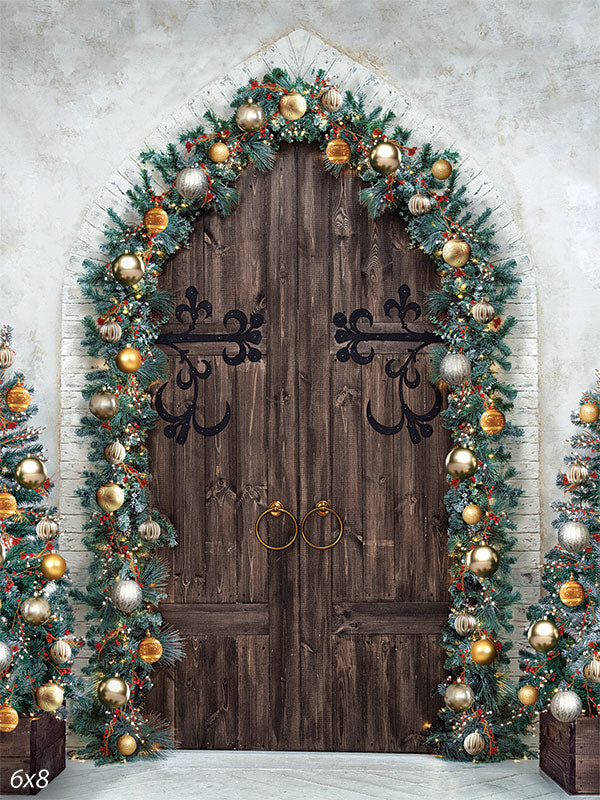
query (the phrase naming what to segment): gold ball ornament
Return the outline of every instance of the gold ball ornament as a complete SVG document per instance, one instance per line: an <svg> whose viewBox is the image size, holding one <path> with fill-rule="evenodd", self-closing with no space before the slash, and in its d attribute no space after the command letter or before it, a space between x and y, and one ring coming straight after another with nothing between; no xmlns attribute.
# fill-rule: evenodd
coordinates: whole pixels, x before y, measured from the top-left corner
<svg viewBox="0 0 600 800"><path fill-rule="evenodd" d="M480 418L480 426L485 433L489 435L496 435L503 431L506 425L506 421L503 413L497 409L493 405L484 411Z"/></svg>
<svg viewBox="0 0 600 800"><path fill-rule="evenodd" d="M474 731L466 736L463 742L463 748L469 755L474 756L480 755L486 748L486 740L480 732Z"/></svg>
<svg viewBox="0 0 600 800"><path fill-rule="evenodd" d="M291 91L280 98L279 105L279 111L284 118L289 121L294 121L303 117L307 110L307 103L305 97L301 94L295 91Z"/></svg>
<svg viewBox="0 0 600 800"><path fill-rule="evenodd" d="M560 638L560 634L553 622L547 619L542 619L534 622L530 627L527 633L528 640L533 649L539 652L546 653L552 650L558 643Z"/></svg>
<svg viewBox="0 0 600 800"><path fill-rule="evenodd" d="M36 535L44 541L49 541L55 538L59 533L59 526L56 521L48 517L43 517L36 525Z"/></svg>
<svg viewBox="0 0 600 800"><path fill-rule="evenodd" d="M408 211L414 216L421 216L430 212L432 208L432 201L429 196L418 193L410 198L408 202Z"/></svg>
<svg viewBox="0 0 600 800"><path fill-rule="evenodd" d="M458 680L457 682L449 685L444 692L444 701L447 707L455 711L460 712L468 710L474 702L474 694L470 686Z"/></svg>
<svg viewBox="0 0 600 800"><path fill-rule="evenodd" d="M47 475L45 465L39 458L30 456L21 460L17 465L15 469L15 478L19 485L27 489L37 489L41 487L47 479Z"/></svg>
<svg viewBox="0 0 600 800"><path fill-rule="evenodd" d="M100 681L97 690L97 695L99 700L106 708L113 709L121 708L128 702L130 694L130 689L126 682L118 675L107 677Z"/></svg>
<svg viewBox="0 0 600 800"><path fill-rule="evenodd" d="M475 303L471 306L471 314L476 321L482 324L486 324L492 321L496 315L496 312L494 306L486 300L482 300Z"/></svg>
<svg viewBox="0 0 600 800"><path fill-rule="evenodd" d="M122 333L122 328L116 321L110 320L100 325L99 332L100 338L104 341L110 343L116 343L121 339Z"/></svg>
<svg viewBox="0 0 600 800"><path fill-rule="evenodd" d="M472 614L466 613L460 613L454 618L453 625L457 633L461 636L465 636L471 634L477 626L477 619Z"/></svg>
<svg viewBox="0 0 600 800"><path fill-rule="evenodd" d="M342 95L336 87L328 87L323 93L320 98L320 103L325 111L332 113L339 111L343 103L343 99Z"/></svg>
<svg viewBox="0 0 600 800"><path fill-rule="evenodd" d="M159 523L152 519L148 519L140 524L138 527L138 533L145 541L154 542L158 540L161 533L161 529Z"/></svg>
<svg viewBox="0 0 600 800"><path fill-rule="evenodd" d="M458 239L450 239L444 243L442 250L442 258L448 265L456 268L465 266L469 260L471 252L470 246L464 240Z"/></svg>
<svg viewBox="0 0 600 800"><path fill-rule="evenodd" d="M499 566L500 558L498 552L492 547L488 545L478 545L471 549L467 555L466 562L468 568L472 574L478 577L489 577L495 573Z"/></svg>
<svg viewBox="0 0 600 800"><path fill-rule="evenodd" d="M394 142L384 140L377 143L371 150L369 154L369 162L372 168L377 172L384 175L391 175L400 167L401 161L401 151Z"/></svg>
<svg viewBox="0 0 600 800"><path fill-rule="evenodd" d="M534 686L528 684L524 684L518 691L518 698L521 703L526 706L530 706L536 704L539 697L539 690Z"/></svg>
<svg viewBox="0 0 600 800"><path fill-rule="evenodd" d="M137 744L136 739L132 736L128 734L123 734L117 738L116 746L119 753L124 756L129 756L136 752L137 748Z"/></svg>
<svg viewBox="0 0 600 800"><path fill-rule="evenodd" d="M470 649L470 655L473 662L479 665L490 665L496 657L497 653L494 643L485 637L473 642Z"/></svg>
<svg viewBox="0 0 600 800"><path fill-rule="evenodd" d="M124 492L121 486L110 481L109 483L101 486L97 489L96 496L96 501L99 507L104 511L110 513L118 510L124 504Z"/></svg>
<svg viewBox="0 0 600 800"><path fill-rule="evenodd" d="M105 446L103 451L103 455L106 461L112 465L118 465L124 462L126 455L126 449L122 443L118 441L114 441Z"/></svg>
<svg viewBox="0 0 600 800"><path fill-rule="evenodd" d="M449 178L452 173L452 164L447 160L442 158L435 161L432 166L432 173L434 177L438 180L445 180Z"/></svg>
<svg viewBox="0 0 600 800"><path fill-rule="evenodd" d="M586 664L583 670L583 674L589 684L596 684L600 683L600 660L594 656L594 659Z"/></svg>
<svg viewBox="0 0 600 800"><path fill-rule="evenodd" d="M66 640L60 639L55 641L50 648L49 655L52 662L58 665L66 663L71 659L72 653L72 649L69 643Z"/></svg>
<svg viewBox="0 0 600 800"><path fill-rule="evenodd" d="M478 463L476 455L470 448L459 446L455 446L448 454L445 461L445 467L448 474L452 477L460 480L465 479L474 475L478 467Z"/></svg>
<svg viewBox="0 0 600 800"><path fill-rule="evenodd" d="M463 520L466 524L473 525L478 524L482 520L484 513L480 506L474 503L470 503L463 508L461 515Z"/></svg>
<svg viewBox="0 0 600 800"><path fill-rule="evenodd" d="M570 579L562 584L559 590L559 596L562 603L568 607L575 607L581 604L585 598L585 592L583 586L577 581L575 579L573 574L571 574Z"/></svg>
<svg viewBox="0 0 600 800"><path fill-rule="evenodd" d="M16 710L9 705L8 700L6 700L4 704L0 709L0 732L5 733L12 732L17 727L19 720L19 716Z"/></svg>
<svg viewBox="0 0 600 800"><path fill-rule="evenodd" d="M337 137L331 140L326 144L325 155L328 161L335 164L347 163L351 157L351 149L349 144L345 139Z"/></svg>
<svg viewBox="0 0 600 800"><path fill-rule="evenodd" d="M596 403L592 402L587 402L582 404L579 411L579 416L581 420L586 423L592 423L598 420L600 413L600 409Z"/></svg>
<svg viewBox="0 0 600 800"><path fill-rule="evenodd" d="M35 595L26 599L21 605L20 610L22 619L29 624L37 626L47 622L51 615L51 609L47 599L44 597Z"/></svg>
<svg viewBox="0 0 600 800"><path fill-rule="evenodd" d="M44 556L41 562L41 570L44 576L49 580L57 580L63 577L66 571L67 566L64 558L60 554L53 552Z"/></svg>
<svg viewBox="0 0 600 800"><path fill-rule="evenodd" d="M3 370L7 369L13 365L14 361L14 351L7 344L0 346L0 369Z"/></svg>
<svg viewBox="0 0 600 800"><path fill-rule="evenodd" d="M136 349L132 347L124 347L119 351L115 357L115 362L119 370L124 373L129 374L135 373L140 367L142 363L142 357L140 352Z"/></svg>
<svg viewBox="0 0 600 800"><path fill-rule="evenodd" d="M37 688L35 692L36 704L43 710L49 712L55 711L62 705L64 698L64 690L56 683L50 681Z"/></svg>
<svg viewBox="0 0 600 800"><path fill-rule="evenodd" d="M103 389L96 392L90 397L89 404L90 412L97 418L103 421L111 420L117 413L119 409L119 401L117 396L111 391Z"/></svg>
<svg viewBox="0 0 600 800"><path fill-rule="evenodd" d="M223 163L227 161L230 155L230 150L226 143L222 141L217 141L212 144L208 150L208 158L214 163Z"/></svg>
<svg viewBox="0 0 600 800"><path fill-rule="evenodd" d="M123 286L132 286L136 284L143 278L145 270L145 265L137 254L129 253L124 253L116 258L112 264L112 273L116 280Z"/></svg>
<svg viewBox="0 0 600 800"><path fill-rule="evenodd" d="M569 483L575 485L582 485L589 479L589 469L584 465L576 462L569 465L569 466L566 472L566 476Z"/></svg>
<svg viewBox="0 0 600 800"><path fill-rule="evenodd" d="M146 230L151 234L159 234L167 228L169 219L166 211L159 206L155 206L146 211L143 220Z"/></svg>
<svg viewBox="0 0 600 800"><path fill-rule="evenodd" d="M5 393L5 402L10 411L14 413L21 413L27 410L31 402L31 396L28 390L19 381Z"/></svg>
<svg viewBox="0 0 600 800"><path fill-rule="evenodd" d="M2 487L0 494L0 520L6 519L14 514L17 510L17 502L15 497L11 493L6 490L6 487Z"/></svg>
<svg viewBox="0 0 600 800"><path fill-rule="evenodd" d="M247 102L239 107L236 113L236 122L239 128L245 132L254 132L260 129L265 123L265 114L263 108L249 99Z"/></svg>
<svg viewBox="0 0 600 800"><path fill-rule="evenodd" d="M141 660L147 663L156 663L161 657L163 652L163 648L159 640L149 635L151 634L147 631L146 637L140 641L137 652Z"/></svg>

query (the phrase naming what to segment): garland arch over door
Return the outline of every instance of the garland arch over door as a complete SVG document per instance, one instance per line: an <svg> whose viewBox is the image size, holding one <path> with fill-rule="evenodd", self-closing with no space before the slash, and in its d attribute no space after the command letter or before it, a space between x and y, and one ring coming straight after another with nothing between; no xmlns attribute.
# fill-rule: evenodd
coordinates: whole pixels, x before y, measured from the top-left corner
<svg viewBox="0 0 600 800"><path fill-rule="evenodd" d="M373 222L358 202L360 179L349 171L335 180L323 170L322 154L315 146L288 145L280 150L273 172L262 174L251 167L238 181L242 204L229 218L206 214L196 224L190 248L171 258L161 282L177 302L177 312L158 340L169 360L170 381L161 388L163 418L149 439L155 505L176 524L179 546L170 552L170 596L160 605L164 619L184 635L187 659L159 675L152 706L173 720L178 740L184 748L280 749L414 752L424 749L426 727L439 708L430 688L443 680L444 654L438 639L449 612L443 462L452 442L438 417L442 396L430 383L429 355L421 346L437 339L418 309L438 280L429 257L410 247L402 221L390 215ZM267 551L255 537L255 522L271 501L280 500L299 520L323 498L339 513L345 528L340 542L327 551L309 547L301 537L285 550ZM197 341L224 329L220 321L234 308L258 322L260 359L227 364L221 352L238 355L240 343ZM360 308L373 311L374 325L358 322L356 329L385 338L359 343L355 361L346 357L335 333L349 329L338 316ZM334 540L338 525L314 515L306 524L307 538L322 547ZM260 524L266 542L281 547L293 535L289 519L267 519ZM210 436L185 427L185 414L197 394L201 430L226 417L226 427ZM432 434L424 438L405 424L395 434L393 422L430 413ZM212 303L212 316L189 329L196 292ZM190 362L203 374L210 363L210 374L185 391L178 387L177 376L190 370ZM387 363L408 365L407 381L419 375L422 381L412 390L384 370Z"/></svg>

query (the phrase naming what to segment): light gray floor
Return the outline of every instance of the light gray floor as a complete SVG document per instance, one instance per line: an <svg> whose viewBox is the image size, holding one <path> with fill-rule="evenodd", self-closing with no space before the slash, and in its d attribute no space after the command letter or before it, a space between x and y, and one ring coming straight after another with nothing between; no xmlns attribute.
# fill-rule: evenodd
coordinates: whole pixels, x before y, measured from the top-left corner
<svg viewBox="0 0 600 800"><path fill-rule="evenodd" d="M205 800L399 800L414 798L421 800L527 800L568 797L557 785L539 773L537 761L506 762L488 765L458 764L430 756L366 754L194 751L180 751L163 761L106 766L98 769L88 762L68 761L66 770L38 795L43 800L179 800L186 798Z"/></svg>

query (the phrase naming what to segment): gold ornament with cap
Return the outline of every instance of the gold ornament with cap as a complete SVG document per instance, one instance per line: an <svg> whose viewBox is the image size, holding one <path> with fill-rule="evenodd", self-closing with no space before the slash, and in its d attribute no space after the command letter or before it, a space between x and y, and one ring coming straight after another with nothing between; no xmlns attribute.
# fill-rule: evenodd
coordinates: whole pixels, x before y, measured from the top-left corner
<svg viewBox="0 0 600 800"><path fill-rule="evenodd" d="M260 105L256 103L250 98L238 108L235 118L238 126L242 131L250 133L257 131L265 124L265 114L263 109Z"/></svg>
<svg viewBox="0 0 600 800"><path fill-rule="evenodd" d="M218 140L211 145L208 150L208 158L214 163L223 163L227 161L230 156L230 150L227 144L223 140Z"/></svg>
<svg viewBox="0 0 600 800"><path fill-rule="evenodd" d="M491 577L497 570L499 566L500 560L498 552L492 546L486 545L479 545L472 548L467 555L466 562L467 566L471 573L478 577Z"/></svg>
<svg viewBox="0 0 600 800"><path fill-rule="evenodd" d="M5 395L5 402L7 406L12 413L22 413L27 410L31 402L31 395L19 379L15 385L8 389Z"/></svg>
<svg viewBox="0 0 600 800"><path fill-rule="evenodd" d="M21 487L32 490L38 489L43 486L47 478L46 468L44 463L36 456L27 456L18 463L15 469L15 478L17 482Z"/></svg>
<svg viewBox="0 0 600 800"><path fill-rule="evenodd" d="M291 90L280 97L279 104L279 112L287 121L295 121L303 117L307 110L307 105L306 98L301 94L295 90Z"/></svg>
<svg viewBox="0 0 600 800"><path fill-rule="evenodd" d="M385 138L373 146L369 154L369 162L372 168L377 172L384 175L391 175L400 167L402 159L402 154L398 144Z"/></svg>
<svg viewBox="0 0 600 800"><path fill-rule="evenodd" d="M136 284L143 278L145 270L145 265L139 256L133 253L125 252L116 258L112 263L112 272L114 277L121 285L130 287Z"/></svg>
<svg viewBox="0 0 600 800"><path fill-rule="evenodd" d="M455 446L448 454L445 461L445 467L448 474L453 478L460 480L468 478L474 475L478 467L478 463L476 455L470 448L461 446Z"/></svg>
<svg viewBox="0 0 600 800"><path fill-rule="evenodd" d="M546 618L533 622L527 633L527 638L532 648L538 652L546 653L552 650L558 643L560 639L560 633L554 623Z"/></svg>

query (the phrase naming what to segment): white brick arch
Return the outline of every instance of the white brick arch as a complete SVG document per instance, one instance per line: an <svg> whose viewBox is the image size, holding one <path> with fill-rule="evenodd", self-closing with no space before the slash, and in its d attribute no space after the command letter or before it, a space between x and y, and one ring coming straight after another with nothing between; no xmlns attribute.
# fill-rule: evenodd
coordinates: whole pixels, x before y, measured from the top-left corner
<svg viewBox="0 0 600 800"><path fill-rule="evenodd" d="M448 147L461 152L461 178L466 185L471 208L475 215L490 206L493 210L491 220L497 231L495 240L499 247L496 261L514 257L522 283L518 295L506 308L506 314L513 314L519 322L507 341L513 353L510 381L520 391L510 420L524 428L524 436L513 445L513 461L524 496L513 517L518 526L517 563L513 571L514 584L522 595L522 605L515 610L515 637L519 639L525 623L524 607L539 596L539 553L538 364L538 343L535 276L521 236L508 209L482 171L461 148L406 100L398 89L312 34L302 30L296 30L248 59L222 78L207 85L192 98L162 121L155 130L116 171L88 212L73 247L64 282L62 325L60 465L59 489L60 509L65 518L61 540L63 553L67 554L74 583L85 585L88 554L81 543L81 529L86 516L74 491L82 484L82 473L86 466L87 443L74 433L87 409L81 394L87 371L95 366L82 349L83 328L80 321L87 314L95 315L93 305L82 298L77 281L85 258L107 260L99 249L104 237L103 228L108 219L106 210L111 207L127 220L132 214L125 192L138 177L137 155L149 146L162 151L168 143L177 141L181 131L196 127L206 109L212 109L226 118L231 113L230 101L238 87L276 67L284 68L292 76L301 76L309 80L319 68L343 88L364 95L368 107L379 105L396 113L397 122L412 132L411 143L431 142L438 151ZM83 610L78 608L77 615L80 635L84 633ZM78 661L87 660L87 653L79 653ZM516 647L511 656L517 661Z"/></svg>

